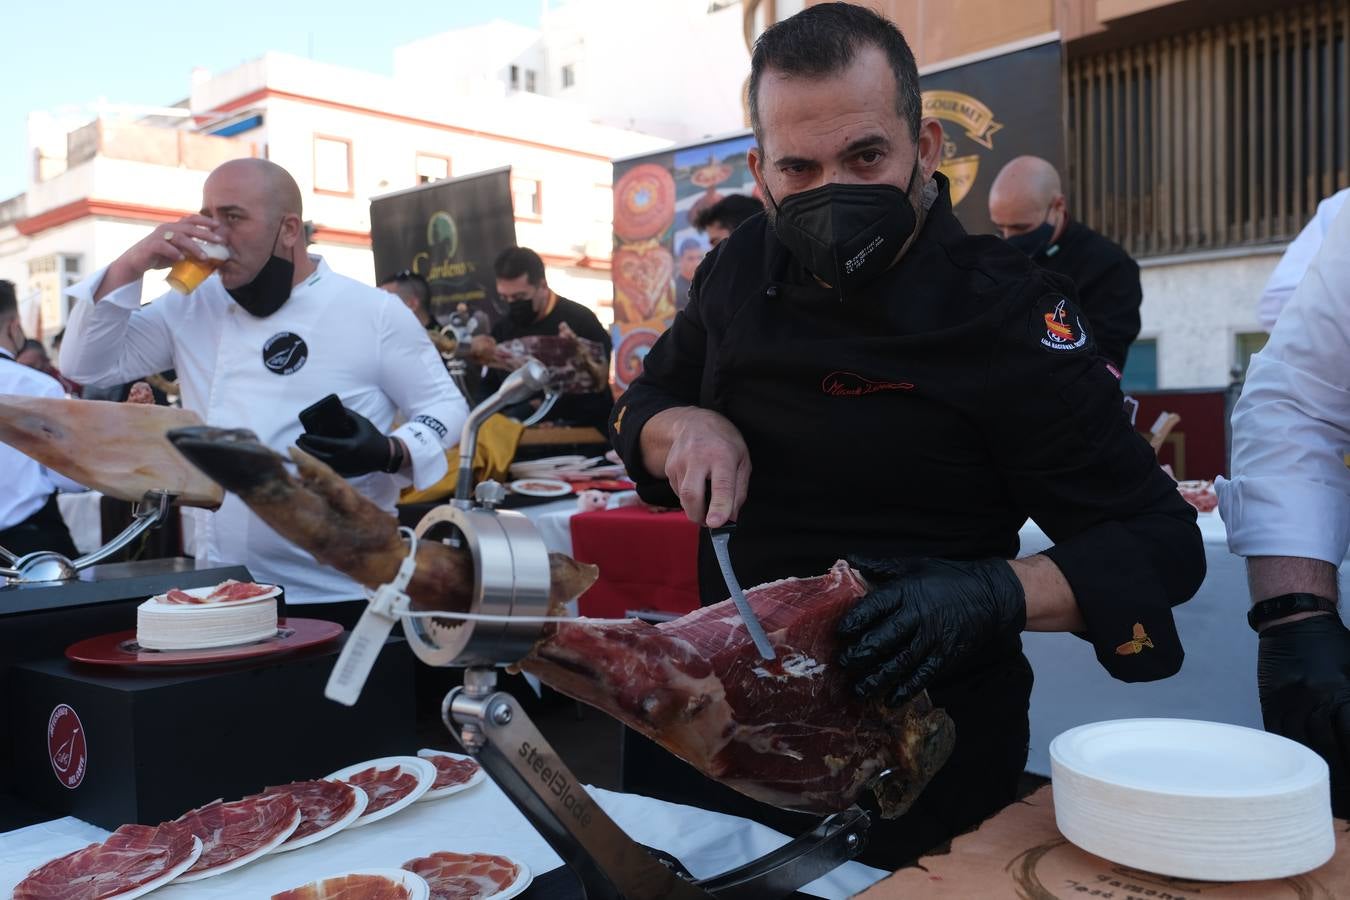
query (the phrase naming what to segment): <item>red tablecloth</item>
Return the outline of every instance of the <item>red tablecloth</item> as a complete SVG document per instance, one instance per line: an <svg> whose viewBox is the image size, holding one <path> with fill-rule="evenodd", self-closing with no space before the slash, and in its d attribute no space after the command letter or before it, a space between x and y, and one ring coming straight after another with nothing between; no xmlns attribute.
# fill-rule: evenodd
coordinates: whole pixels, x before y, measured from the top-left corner
<svg viewBox="0 0 1350 900"><path fill-rule="evenodd" d="M630 611L655 611L683 614L698 608L697 557L698 527L681 512L652 512L641 505L575 514L570 521L574 557L581 562L595 563L600 569L600 579L579 599L579 613L591 617L622 618Z"/></svg>

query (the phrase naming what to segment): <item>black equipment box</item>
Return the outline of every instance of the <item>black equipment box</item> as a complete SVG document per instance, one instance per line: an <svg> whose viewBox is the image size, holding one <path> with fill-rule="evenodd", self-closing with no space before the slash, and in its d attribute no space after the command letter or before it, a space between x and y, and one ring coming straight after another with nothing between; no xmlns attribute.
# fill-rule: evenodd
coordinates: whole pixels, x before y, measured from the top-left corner
<svg viewBox="0 0 1350 900"><path fill-rule="evenodd" d="M155 824L216 799L234 800L276 784L321 777L358 761L402 753L416 746L413 656L393 637L373 669L357 705L349 708L323 698L324 687L342 646L341 639L308 651L216 667L124 671L49 658L16 664L9 670L10 714L7 731L13 751L13 793L53 818L69 814L110 830L127 823Z"/></svg>

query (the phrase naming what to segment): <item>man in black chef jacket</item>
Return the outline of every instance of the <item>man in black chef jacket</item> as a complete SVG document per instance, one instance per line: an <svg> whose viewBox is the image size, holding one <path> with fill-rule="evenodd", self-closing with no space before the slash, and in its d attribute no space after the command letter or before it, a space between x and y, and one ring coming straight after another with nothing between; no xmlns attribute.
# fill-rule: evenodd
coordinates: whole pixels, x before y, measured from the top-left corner
<svg viewBox="0 0 1350 900"><path fill-rule="evenodd" d="M989 196L990 218L1008 242L1026 254L1041 267L1071 280L1100 355L1121 371L1125 364L1128 350L1140 331L1140 309L1142 294L1137 263L1116 243L1069 217L1059 175L1049 161L1033 156L1020 156L1009 162L992 183Z"/></svg>
<svg viewBox="0 0 1350 900"><path fill-rule="evenodd" d="M491 337L483 336L474 340L474 353L481 358L491 355L496 343L527 336L557 336L561 324L567 324L577 337L597 342L608 366L610 338L594 313L581 304L559 296L548 285L543 262L536 252L528 248L513 247L501 252L494 264L497 292L507 304L509 314L493 326ZM593 392L561 395L543 421L564 425L593 426L603 433L614 400L607 382ZM489 396L499 388L507 373L489 368L483 379L482 396ZM530 409L507 409L507 413L527 418Z"/></svg>
<svg viewBox="0 0 1350 900"><path fill-rule="evenodd" d="M688 305L646 356L644 372L615 406L610 434L646 501L682 507L700 525L738 524L729 551L742 585L823 573L838 557L854 557L874 588L841 622L839 664L861 695L896 705L925 689L957 724L954 754L906 816L875 825L871 860L897 866L1010 803L1027 756L1031 672L1020 646L1020 631L1074 631L1090 641L1102 666L1122 681L1154 680L1176 673L1183 659L1171 608L1192 596L1204 576L1204 554L1195 516L1123 415L1117 381L1096 353L1088 323L1065 286L994 236L967 236L953 215L946 180L938 173L942 128L921 116L914 57L895 26L860 6L821 3L766 30L754 48L749 95L757 143L747 159L766 200L766 216L750 219L709 255L696 274ZM749 814L791 831L804 825L672 765L636 788ZM711 604L728 596L704 535L699 563L702 600ZM1017 562L1019 528L1031 516L1056 543L1050 550Z"/></svg>

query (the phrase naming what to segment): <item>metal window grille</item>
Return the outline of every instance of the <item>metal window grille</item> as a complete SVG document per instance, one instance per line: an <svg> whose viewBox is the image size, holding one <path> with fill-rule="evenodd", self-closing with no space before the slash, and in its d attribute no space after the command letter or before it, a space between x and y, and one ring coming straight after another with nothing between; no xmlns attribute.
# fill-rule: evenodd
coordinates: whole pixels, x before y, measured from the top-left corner
<svg viewBox="0 0 1350 900"><path fill-rule="evenodd" d="M1302 5L1070 61L1067 67L1067 190L1074 215L1141 257L1266 244L1291 239L1313 215L1319 200L1350 184L1350 57L1350 0Z"/></svg>

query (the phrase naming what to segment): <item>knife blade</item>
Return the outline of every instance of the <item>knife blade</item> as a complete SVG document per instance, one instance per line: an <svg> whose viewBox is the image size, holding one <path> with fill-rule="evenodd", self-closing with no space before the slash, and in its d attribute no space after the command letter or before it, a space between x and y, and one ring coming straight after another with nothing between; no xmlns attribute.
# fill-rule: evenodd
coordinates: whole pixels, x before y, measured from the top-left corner
<svg viewBox="0 0 1350 900"><path fill-rule="evenodd" d="M723 526L710 529L711 542L726 586L747 630L761 657L766 660L776 659L775 651L741 587L732 567L728 546L729 540L735 529L734 524L730 523Z"/></svg>

